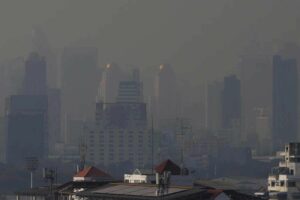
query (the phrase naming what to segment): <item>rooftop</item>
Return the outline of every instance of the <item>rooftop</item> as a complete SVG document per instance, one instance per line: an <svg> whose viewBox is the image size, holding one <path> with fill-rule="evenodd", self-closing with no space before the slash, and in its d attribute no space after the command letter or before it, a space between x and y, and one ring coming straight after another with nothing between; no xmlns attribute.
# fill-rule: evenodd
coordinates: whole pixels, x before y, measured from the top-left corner
<svg viewBox="0 0 300 200"><path fill-rule="evenodd" d="M113 177L99 169L96 168L92 166L86 168L74 175L74 178L101 178L110 179Z"/></svg>

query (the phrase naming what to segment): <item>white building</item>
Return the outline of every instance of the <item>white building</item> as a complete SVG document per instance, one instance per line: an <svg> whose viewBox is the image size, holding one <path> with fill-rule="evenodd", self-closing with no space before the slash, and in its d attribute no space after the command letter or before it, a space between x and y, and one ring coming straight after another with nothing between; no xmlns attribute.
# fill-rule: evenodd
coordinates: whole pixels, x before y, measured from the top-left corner
<svg viewBox="0 0 300 200"><path fill-rule="evenodd" d="M152 170L145 170L135 169L133 173L131 174L125 174L124 177L124 182L129 183L155 183L155 178L156 180L155 173L152 172Z"/></svg>
<svg viewBox="0 0 300 200"><path fill-rule="evenodd" d="M149 161L150 157L148 156L151 143L151 134L149 134L147 130L143 129L99 129L94 132L90 132L88 139L88 154L87 156L88 160L96 164L101 164L107 166L111 164L116 164L121 163L126 161L130 161L136 167L142 167Z"/></svg>
<svg viewBox="0 0 300 200"><path fill-rule="evenodd" d="M271 173L268 178L268 188L269 196L273 197L280 197L284 196L289 198L298 199L300 198L300 192L299 188L300 182L300 143L290 143L285 146L285 151L280 154L284 159L280 162L278 167L273 168Z"/></svg>

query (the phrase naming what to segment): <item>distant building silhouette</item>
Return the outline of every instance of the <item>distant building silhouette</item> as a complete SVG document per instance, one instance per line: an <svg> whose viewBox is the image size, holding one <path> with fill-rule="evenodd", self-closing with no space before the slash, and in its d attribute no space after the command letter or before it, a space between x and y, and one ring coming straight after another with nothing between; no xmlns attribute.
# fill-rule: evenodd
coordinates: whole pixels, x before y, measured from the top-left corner
<svg viewBox="0 0 300 200"><path fill-rule="evenodd" d="M257 155L271 155L272 153L272 146L273 148L271 129L270 123L271 121L268 113L262 108L257 108L257 113L255 126L256 130L255 131L257 135Z"/></svg>
<svg viewBox="0 0 300 200"><path fill-rule="evenodd" d="M150 137L147 125L147 116L146 105L143 101L142 86L142 82L139 81L138 72L134 69L132 80L124 81L119 82L119 87L118 94L115 96L114 103L107 103L100 101L96 103L95 124L95 131L89 131L88 136L88 160L96 164L101 164L106 166L115 165L119 165L125 162L130 163L136 167L142 167L149 162Z"/></svg>
<svg viewBox="0 0 300 200"><path fill-rule="evenodd" d="M206 115L207 119L207 128L212 131L217 131L221 129L222 129L222 96L223 86L223 82L219 82L215 81L207 86L207 94L206 99L207 103L207 111L206 109L207 117Z"/></svg>
<svg viewBox="0 0 300 200"><path fill-rule="evenodd" d="M139 78L139 73L138 69L134 69L132 73L132 80L124 81L120 81L119 84L117 100L117 102L127 102L127 103L131 102L135 103L139 102L143 102L143 85Z"/></svg>
<svg viewBox="0 0 300 200"><path fill-rule="evenodd" d="M122 73L121 70L117 64L113 63L110 63L106 65L102 75L102 79L100 85L98 95L99 100L103 101L105 103L110 103L115 102L116 98L117 98L118 92L119 83L121 80Z"/></svg>
<svg viewBox="0 0 300 200"><path fill-rule="evenodd" d="M273 110L272 109L271 100L272 102L272 56L262 54L258 55L249 54L241 56L239 64L241 87L242 109L242 119L241 123L242 127L243 139L245 141L249 144L256 144L257 142L253 138L256 127L256 119L257 115L256 108L263 108L269 111Z"/></svg>
<svg viewBox="0 0 300 200"><path fill-rule="evenodd" d="M32 40L32 51L37 52L40 56L44 57L47 64L47 85L52 88L56 88L59 87L59 81L58 83L59 72L57 63L57 59L55 54L49 43L46 35L42 28L38 26L35 26L32 30L31 38Z"/></svg>
<svg viewBox="0 0 300 200"><path fill-rule="evenodd" d="M49 145L49 153L53 154L55 151L55 145L58 143L63 141L62 135L61 132L61 91L62 90L58 89L49 88L47 93L48 99L48 131L49 135L48 139ZM60 154L63 152L55 152Z"/></svg>
<svg viewBox="0 0 300 200"><path fill-rule="evenodd" d="M1 62L0 67L0 116L4 117L5 106L5 102L7 97L14 94L18 94L23 87L23 83L24 71L25 71L24 66L24 61L23 57L18 57L11 59Z"/></svg>
<svg viewBox="0 0 300 200"><path fill-rule="evenodd" d="M285 143L297 140L298 124L298 88L297 63L295 59L284 59L278 55L273 56L273 124L272 126L273 138L275 146L275 150L281 148Z"/></svg>
<svg viewBox="0 0 300 200"><path fill-rule="evenodd" d="M29 56L27 60L25 62L25 71L23 85L22 94L33 95L45 95L47 92L47 80L46 67L46 63L45 59L35 52L32 52Z"/></svg>
<svg viewBox="0 0 300 200"><path fill-rule="evenodd" d="M173 119L177 117L178 117L179 112L178 103L178 96L177 83L175 73L170 65L163 64L159 66L158 72L155 78L154 88L155 106L154 115L158 116L156 118L158 121L168 119Z"/></svg>
<svg viewBox="0 0 300 200"><path fill-rule="evenodd" d="M240 123L241 117L241 99L240 80L234 75L229 75L231 76L226 76L224 79L224 87L222 93L222 125L224 129L228 129L233 128Z"/></svg>
<svg viewBox="0 0 300 200"><path fill-rule="evenodd" d="M46 95L13 95L7 99L6 115L7 127L7 135L6 158L8 163L15 164L23 164L26 157L30 157L34 156L40 159L44 158L47 154L48 145L47 130L47 108L48 108Z"/></svg>

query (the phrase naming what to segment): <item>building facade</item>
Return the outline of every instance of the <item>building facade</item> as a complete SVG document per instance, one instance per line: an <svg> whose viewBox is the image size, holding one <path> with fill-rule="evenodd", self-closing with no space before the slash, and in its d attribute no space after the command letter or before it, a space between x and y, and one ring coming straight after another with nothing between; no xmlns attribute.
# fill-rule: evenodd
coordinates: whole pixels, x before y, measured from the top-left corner
<svg viewBox="0 0 300 200"><path fill-rule="evenodd" d="M131 80L119 82L118 93L113 103L106 103L101 101L96 103L95 122L94 131L89 131L87 140L88 152L88 160L95 164L101 164L105 166L117 165L125 162L135 167L142 167L149 163L150 163L148 154L151 146L151 135L148 130L147 123L147 116L146 105L143 101L142 82L140 82L138 73L134 70Z"/></svg>
<svg viewBox="0 0 300 200"><path fill-rule="evenodd" d="M47 110L48 107L47 102L47 95L14 95L7 99L7 106L5 119L7 123L6 126L7 141L6 152L6 161L11 164L20 164L25 162L26 157L36 157L39 159L43 159L47 155L48 147Z"/></svg>
<svg viewBox="0 0 300 200"><path fill-rule="evenodd" d="M273 139L275 147L275 150L283 147L285 143L297 140L298 124L298 82L297 67L297 63L295 59L284 59L280 56L277 55L273 57L273 121L272 125Z"/></svg>
<svg viewBox="0 0 300 200"><path fill-rule="evenodd" d="M45 58L40 56L38 53L32 52L29 56L27 60L25 62L25 72L23 84L22 94L31 95L45 95L47 92L47 78L46 63Z"/></svg>
<svg viewBox="0 0 300 200"><path fill-rule="evenodd" d="M228 129L232 128L238 124L236 123L240 123L241 117L241 99L240 80L234 75L229 75L231 76L226 76L224 79L224 87L222 93L222 122L223 128Z"/></svg>
<svg viewBox="0 0 300 200"><path fill-rule="evenodd" d="M159 122L162 120L174 119L174 118L178 117L180 109L179 108L179 101L177 83L175 73L170 65L169 65L164 64L160 65L157 73L155 78L154 87L155 108L151 111L155 114L155 118Z"/></svg>

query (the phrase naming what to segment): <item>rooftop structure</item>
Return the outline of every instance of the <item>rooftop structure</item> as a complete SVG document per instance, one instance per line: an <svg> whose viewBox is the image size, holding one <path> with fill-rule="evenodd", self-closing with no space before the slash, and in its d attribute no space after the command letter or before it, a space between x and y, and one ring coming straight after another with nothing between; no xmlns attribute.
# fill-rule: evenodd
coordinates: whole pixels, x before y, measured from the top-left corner
<svg viewBox="0 0 300 200"><path fill-rule="evenodd" d="M161 163L155 167L155 171L160 174L161 174L166 171L172 172L170 173L173 175L180 175L181 173L181 168L170 160L168 160L170 159L166 160Z"/></svg>
<svg viewBox="0 0 300 200"><path fill-rule="evenodd" d="M74 181L95 181L108 180L112 180L112 177L108 174L99 169L96 168L92 166L86 168L74 175L73 180Z"/></svg>

